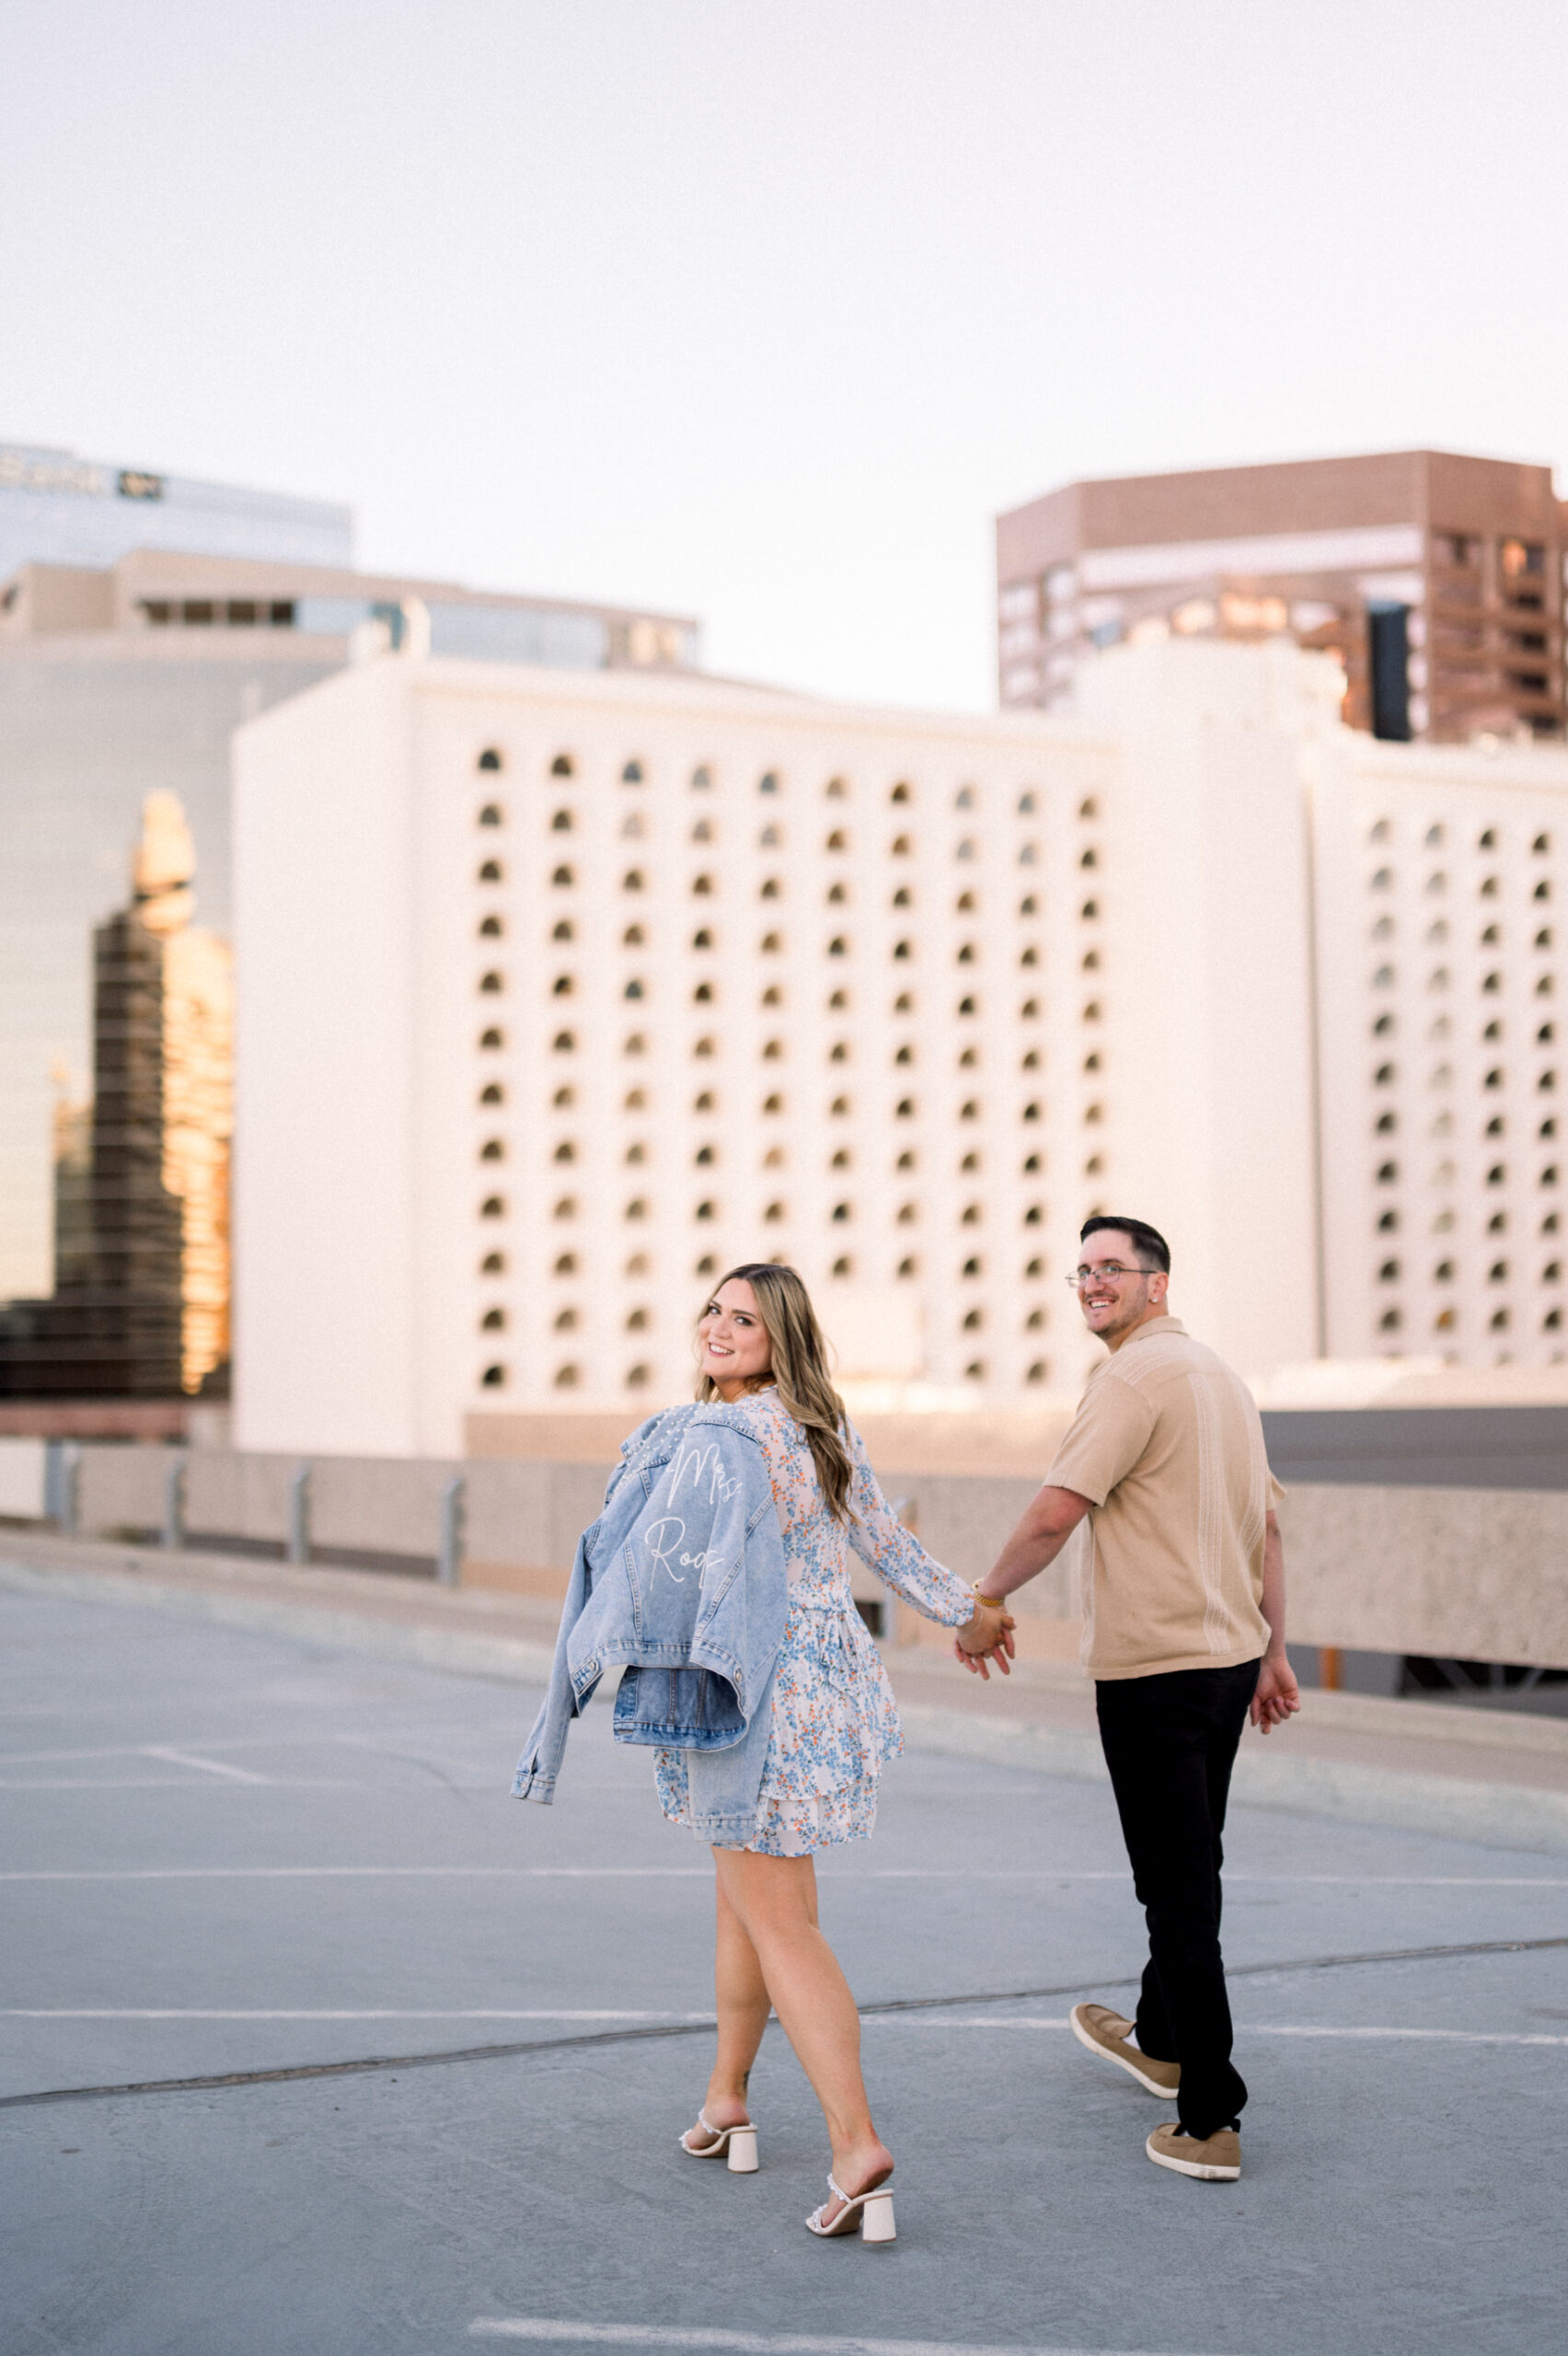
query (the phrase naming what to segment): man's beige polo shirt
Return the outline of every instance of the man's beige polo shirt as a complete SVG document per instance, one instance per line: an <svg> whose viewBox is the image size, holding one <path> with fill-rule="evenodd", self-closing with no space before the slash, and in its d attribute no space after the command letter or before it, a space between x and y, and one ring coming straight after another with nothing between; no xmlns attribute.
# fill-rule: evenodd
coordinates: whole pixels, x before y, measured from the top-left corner
<svg viewBox="0 0 1568 2356"><path fill-rule="evenodd" d="M1078 1413L1047 1474L1047 1484L1071 1490L1091 1501L1083 1585L1085 1666L1095 1679L1116 1680L1196 1668L1234 1666L1262 1656L1270 1638L1261 1610L1266 1513L1285 1493L1268 1469L1260 1418L1250 1392L1224 1362L1168 1314L1143 1324L1091 1375Z"/></svg>

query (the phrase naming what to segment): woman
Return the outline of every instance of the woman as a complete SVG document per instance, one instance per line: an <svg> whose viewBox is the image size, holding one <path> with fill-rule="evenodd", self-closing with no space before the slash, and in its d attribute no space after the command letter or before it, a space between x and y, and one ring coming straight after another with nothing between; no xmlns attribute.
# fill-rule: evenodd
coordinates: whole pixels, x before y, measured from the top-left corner
<svg viewBox="0 0 1568 2356"><path fill-rule="evenodd" d="M771 1728L753 1838L744 1848L716 1848L718 2051L698 2120L680 2140L688 2155L718 2157L746 2130L734 2158L755 2166L755 2140L746 2098L749 2075L772 2008L823 2106L833 2149L828 2200L806 2223L819 2236L862 2231L866 2239L893 2239L892 2154L874 2129L861 2076L859 2015L843 1972L819 1928L813 1856L818 1850L871 1834L881 1768L902 1746L886 1671L851 1599L847 1547L925 1616L955 1628L964 1652L1007 1660L1012 1620L929 1556L891 1513L827 1373L824 1340L803 1283L791 1268L766 1263L732 1269L710 1298L698 1322L699 1401L721 1400L741 1413L765 1452L782 1533L790 1587L785 1634L775 1673ZM686 1752L656 1753L657 1789L667 1818L681 1822L688 1815Z"/></svg>

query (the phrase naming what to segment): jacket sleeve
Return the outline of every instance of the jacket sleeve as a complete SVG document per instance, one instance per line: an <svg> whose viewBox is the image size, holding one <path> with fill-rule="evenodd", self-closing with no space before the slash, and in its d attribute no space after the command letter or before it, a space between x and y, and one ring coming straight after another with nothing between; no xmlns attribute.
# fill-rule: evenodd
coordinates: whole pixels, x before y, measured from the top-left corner
<svg viewBox="0 0 1568 2356"><path fill-rule="evenodd" d="M868 1568L926 1617L947 1626L961 1626L974 1616L974 1593L967 1584L927 1552L915 1536L893 1513L878 1483L859 1432L850 1424L846 1430L854 1470L848 1499L852 1518L848 1529L849 1542Z"/></svg>
<svg viewBox="0 0 1568 2356"><path fill-rule="evenodd" d="M591 1584L588 1553L601 1525L597 1521L579 1541L559 1629L548 1692L518 1763L512 1785L512 1796L545 1805L551 1804L570 1725L577 1711L567 1653L571 1632L586 1606Z"/></svg>

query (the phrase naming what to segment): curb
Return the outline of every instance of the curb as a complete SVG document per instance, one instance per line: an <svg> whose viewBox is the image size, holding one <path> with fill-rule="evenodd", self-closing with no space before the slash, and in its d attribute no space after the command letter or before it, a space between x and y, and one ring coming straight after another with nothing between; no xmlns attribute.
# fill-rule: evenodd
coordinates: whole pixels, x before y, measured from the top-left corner
<svg viewBox="0 0 1568 2356"><path fill-rule="evenodd" d="M1489 1846L1548 1854L1568 1854L1568 1795L1510 1784L1376 1769L1310 1759L1274 1758L1245 1752L1237 1761L1230 1794L1236 1805L1464 1840ZM1042 1727L1013 1720L985 1720L928 1706L900 1704L906 1746L1104 1786L1109 1781L1098 1738L1090 1733Z"/></svg>

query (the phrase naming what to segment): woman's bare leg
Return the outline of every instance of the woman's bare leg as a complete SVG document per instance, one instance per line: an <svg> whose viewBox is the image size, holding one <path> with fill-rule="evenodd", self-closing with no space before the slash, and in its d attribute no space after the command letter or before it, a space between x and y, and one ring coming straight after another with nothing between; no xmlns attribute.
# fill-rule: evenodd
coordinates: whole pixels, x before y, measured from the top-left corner
<svg viewBox="0 0 1568 2356"><path fill-rule="evenodd" d="M860 2068L859 2015L843 1971L818 1926L814 1867L811 1857L779 1858L720 1848L715 1854L720 1888L757 1961L764 1987L823 2108L830 2137L835 2177L852 2196L891 2173L893 2158L872 2124Z"/></svg>
<svg viewBox="0 0 1568 2356"><path fill-rule="evenodd" d="M715 1978L718 2020L718 2050L702 2109L710 2125L720 2129L749 2121L747 2093L749 2075L769 2016L770 2000L755 1947L727 1898L721 1880L716 1879L716 1955ZM703 2140L698 2129L690 2131L700 2146Z"/></svg>

